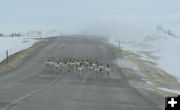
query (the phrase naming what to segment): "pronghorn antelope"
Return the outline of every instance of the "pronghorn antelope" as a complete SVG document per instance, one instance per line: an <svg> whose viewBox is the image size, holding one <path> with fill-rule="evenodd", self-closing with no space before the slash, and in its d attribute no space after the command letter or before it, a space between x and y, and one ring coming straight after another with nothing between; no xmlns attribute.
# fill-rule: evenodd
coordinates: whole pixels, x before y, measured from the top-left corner
<svg viewBox="0 0 180 110"><path fill-rule="evenodd" d="M84 61L84 65L87 67L89 64L89 60L85 60L87 61Z"/></svg>
<svg viewBox="0 0 180 110"><path fill-rule="evenodd" d="M60 59L59 61L58 68L58 72L61 73L62 73L63 65L63 63Z"/></svg>
<svg viewBox="0 0 180 110"><path fill-rule="evenodd" d="M45 62L45 66L47 67L44 69L48 71L52 69L50 68L53 67L54 58L50 58L46 61Z"/></svg>
<svg viewBox="0 0 180 110"><path fill-rule="evenodd" d="M100 76L101 75L103 75L104 67L102 63L101 63L99 67Z"/></svg>
<svg viewBox="0 0 180 110"><path fill-rule="evenodd" d="M73 69L74 63L72 59L70 59L68 63L68 64L69 69L68 67L70 73L72 71L73 73Z"/></svg>
<svg viewBox="0 0 180 110"><path fill-rule="evenodd" d="M57 74L60 73L64 75L67 73L76 74L80 77L81 80L83 77L84 76L92 76L90 75L94 76L94 75L99 77L100 76L104 75L105 76L110 76L110 74L111 70L109 65L108 63L105 67L103 64L96 60L90 59L92 60L87 59L83 59L67 58L57 59L53 58L49 58L49 59L45 61L45 69L43 69L49 71L53 72L53 71L57 73Z"/></svg>
<svg viewBox="0 0 180 110"><path fill-rule="evenodd" d="M111 69L110 68L109 64L107 64L105 71L108 77L109 76L110 76Z"/></svg>
<svg viewBox="0 0 180 110"><path fill-rule="evenodd" d="M78 74L80 78L81 80L82 78L84 73L83 70L83 66L81 62L80 64L77 68L79 74Z"/></svg>
<svg viewBox="0 0 180 110"><path fill-rule="evenodd" d="M92 65L94 68L97 67L97 62L93 62L95 63L92 63Z"/></svg>
<svg viewBox="0 0 180 110"><path fill-rule="evenodd" d="M93 71L94 67L92 64L92 62L90 62L88 68L89 73L91 71Z"/></svg>
<svg viewBox="0 0 180 110"><path fill-rule="evenodd" d="M99 71L100 73L99 68L100 70L99 65L100 64L96 64L96 68L95 66L94 70L96 74L96 76L99 76Z"/></svg>
<svg viewBox="0 0 180 110"><path fill-rule="evenodd" d="M65 62L63 64L63 73L68 71L67 70L68 65L66 59Z"/></svg>
<svg viewBox="0 0 180 110"><path fill-rule="evenodd" d="M46 61L45 62L45 70L44 68L45 72L47 70L48 71L49 70L50 62L51 59L50 58Z"/></svg>

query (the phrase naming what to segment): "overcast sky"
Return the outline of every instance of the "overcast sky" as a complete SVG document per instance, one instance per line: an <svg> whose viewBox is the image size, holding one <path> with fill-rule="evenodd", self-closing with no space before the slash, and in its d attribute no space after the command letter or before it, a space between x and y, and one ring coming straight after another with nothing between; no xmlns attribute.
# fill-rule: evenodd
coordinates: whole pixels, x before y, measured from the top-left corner
<svg viewBox="0 0 180 110"><path fill-rule="evenodd" d="M180 27L180 5L179 7L180 1L178 0L1 0L0 13L0 32L6 32L4 33L13 32L25 32L29 30L41 30L45 31L53 29L57 29L58 31L62 31L66 33L79 33L83 31L95 32L99 31L114 29L112 30L117 30L123 27L136 27L136 25L141 26L152 26L160 23L178 28Z"/></svg>

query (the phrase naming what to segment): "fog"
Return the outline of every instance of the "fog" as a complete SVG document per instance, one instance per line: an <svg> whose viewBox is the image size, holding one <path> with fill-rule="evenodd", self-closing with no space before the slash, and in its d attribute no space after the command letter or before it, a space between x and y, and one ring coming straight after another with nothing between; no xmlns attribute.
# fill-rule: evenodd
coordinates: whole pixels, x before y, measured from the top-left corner
<svg viewBox="0 0 180 110"><path fill-rule="evenodd" d="M26 32L30 30L41 30L44 32L55 29L66 34L76 34L81 33L96 34L108 36L113 36L120 35L126 37L134 37L131 36L141 32L144 28L148 29L155 28L156 25L160 23L164 26L168 28L172 28L175 30L179 30L180 24L180 16L179 12L180 8L178 5L180 2L179 0L118 0L27 0L1 0L1 4L0 11L1 15L0 20L0 32L4 33L19 32Z"/></svg>

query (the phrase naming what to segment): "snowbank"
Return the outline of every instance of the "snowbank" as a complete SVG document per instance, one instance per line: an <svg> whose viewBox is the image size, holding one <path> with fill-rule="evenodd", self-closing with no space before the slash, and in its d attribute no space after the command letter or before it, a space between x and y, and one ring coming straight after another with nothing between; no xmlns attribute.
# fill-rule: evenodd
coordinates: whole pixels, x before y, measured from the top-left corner
<svg viewBox="0 0 180 110"><path fill-rule="evenodd" d="M6 50L8 50L9 54L10 55L11 55L17 52L25 49L32 46L35 42L36 42L38 41L29 38L21 37L0 37L0 62L4 60L6 57Z"/></svg>

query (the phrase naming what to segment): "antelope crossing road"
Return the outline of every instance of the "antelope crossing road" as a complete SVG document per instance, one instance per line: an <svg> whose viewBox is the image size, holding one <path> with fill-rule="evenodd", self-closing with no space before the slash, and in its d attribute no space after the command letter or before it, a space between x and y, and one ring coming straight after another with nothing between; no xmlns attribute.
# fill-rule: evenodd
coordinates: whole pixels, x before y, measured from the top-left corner
<svg viewBox="0 0 180 110"><path fill-rule="evenodd" d="M0 110L161 110L157 104L152 100L148 98L150 94L147 93L146 95L140 93L138 89L130 85L128 79L125 74L121 70L121 68L112 63L116 58L116 53L113 52L112 49L106 42L103 38L77 37L70 36L72 37L59 37L52 41L51 41L45 46L40 49L36 52L32 54L30 58L24 60L23 63L18 66L14 69L1 75L0 76ZM64 76L54 73L44 72L44 61L50 57L65 58L69 57L78 58L92 58L97 59L105 64L110 63L112 70L109 80L108 78L103 78L88 80L82 80L68 76Z"/></svg>

